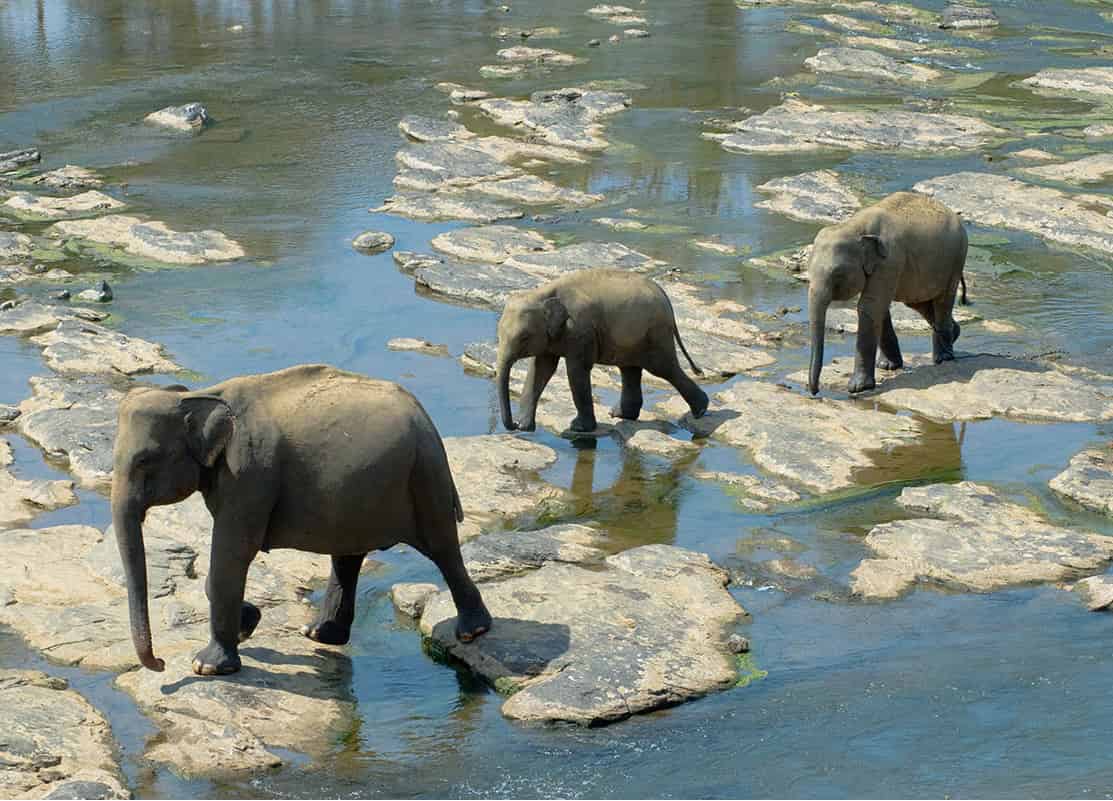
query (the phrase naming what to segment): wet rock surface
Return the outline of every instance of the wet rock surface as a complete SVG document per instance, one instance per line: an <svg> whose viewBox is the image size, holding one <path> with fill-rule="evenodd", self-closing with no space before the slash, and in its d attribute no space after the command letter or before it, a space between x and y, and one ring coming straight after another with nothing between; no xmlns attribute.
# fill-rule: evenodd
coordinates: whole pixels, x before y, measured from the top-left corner
<svg viewBox="0 0 1113 801"><path fill-rule="evenodd" d="M25 192L16 192L7 197L0 210L14 217L25 220L61 220L107 213L125 208L127 204L96 190L91 190L68 197L41 196Z"/></svg>
<svg viewBox="0 0 1113 801"><path fill-rule="evenodd" d="M43 512L76 504L78 500L73 490L73 481L26 480L18 478L8 469L15 460L9 442L0 436L0 529L24 525Z"/></svg>
<svg viewBox="0 0 1113 801"><path fill-rule="evenodd" d="M457 141L472 138L476 136L464 126L448 120L442 120L416 115L406 115L399 123L399 130L405 136L417 142Z"/></svg>
<svg viewBox="0 0 1113 801"><path fill-rule="evenodd" d="M188 133L195 133L199 131L210 121L206 108L201 103L194 102L176 106L169 106L147 115L144 119L148 123L162 127Z"/></svg>
<svg viewBox="0 0 1113 801"><path fill-rule="evenodd" d="M929 152L978 148L1006 135L1005 131L973 117L888 109L882 112L837 110L792 99L784 103L734 124L734 132L727 134L703 134L707 138L718 140L726 150L756 153L791 153L826 149L865 150L902 150L914 152Z"/></svg>
<svg viewBox="0 0 1113 801"><path fill-rule="evenodd" d="M1113 516L1113 449L1086 449L1073 457L1065 470L1050 480L1049 486L1056 492L1087 508Z"/></svg>
<svg viewBox="0 0 1113 801"><path fill-rule="evenodd" d="M940 27L944 29L955 29L959 30L995 27L1000 25L996 13L989 7L961 4L950 4L945 7L941 14Z"/></svg>
<svg viewBox="0 0 1113 801"><path fill-rule="evenodd" d="M545 65L568 66L582 62L584 60L569 54L549 48L540 48L525 46L516 46L498 50L496 56L501 60L513 63L535 63Z"/></svg>
<svg viewBox="0 0 1113 801"><path fill-rule="evenodd" d="M1113 538L1090 532L1054 525L1028 508L1006 500L991 488L970 482L904 488L897 503L910 512L931 515L874 526L864 542L879 558L864 560L851 574L853 592L869 598L893 598L907 590L917 581L932 583L959 590L985 592L1016 584L1067 580L1100 568L1113 557Z"/></svg>
<svg viewBox="0 0 1113 801"><path fill-rule="evenodd" d="M352 247L360 251L371 255L383 252L392 248L395 243L394 237L389 233L374 231L367 231L356 236L352 241Z"/></svg>
<svg viewBox="0 0 1113 801"><path fill-rule="evenodd" d="M550 251L554 247L552 242L537 232L506 225L489 225L477 227L461 228L441 234L433 238L430 243L435 250L455 258L500 264L512 256L539 251Z"/></svg>
<svg viewBox="0 0 1113 801"><path fill-rule="evenodd" d="M914 190L934 197L970 221L987 226L1003 227L1027 232L1059 244L1089 248L1113 254L1113 218L1094 211L1072 196L1053 188L1038 186L1005 176L974 172L962 172L922 181L914 186Z"/></svg>
<svg viewBox="0 0 1113 801"><path fill-rule="evenodd" d="M97 373L132 375L142 373L170 373L180 371L180 367L165 356L161 345L136 338L82 320L64 319L50 332L33 337L31 341L43 347L47 365L58 372Z"/></svg>
<svg viewBox="0 0 1113 801"><path fill-rule="evenodd" d="M642 546L605 559L602 570L550 562L531 572L483 585L484 598L494 617L493 629L472 643L458 643L453 632L455 610L446 591L428 599L420 624L421 632L453 659L459 660L505 693L512 693L501 709L504 715L517 720L564 721L587 725L599 725L731 687L738 678L727 642L729 627L745 613L724 588L729 577L704 555L671 546Z"/></svg>
<svg viewBox="0 0 1113 801"><path fill-rule="evenodd" d="M0 173L7 173L16 171L33 164L38 163L41 159L41 152L36 148L32 147L0 152Z"/></svg>
<svg viewBox="0 0 1113 801"><path fill-rule="evenodd" d="M1086 96L1104 97L1113 95L1113 67L1088 67L1075 69L1069 68L1053 68L1045 69L1020 82L1022 85L1044 93L1055 93L1064 92Z"/></svg>
<svg viewBox="0 0 1113 801"><path fill-rule="evenodd" d="M488 581L540 568L547 562L558 562L578 564L601 562L607 554L599 548L606 543L606 537L594 528L578 524L563 524L532 531L509 531L485 533L465 543L461 550L470 576L477 582Z"/></svg>
<svg viewBox="0 0 1113 801"><path fill-rule="evenodd" d="M783 484L753 475L732 473L724 471L696 470L692 477L706 481L713 481L724 485L742 506L753 511L765 511L775 506L794 503L801 499L801 494Z"/></svg>
<svg viewBox="0 0 1113 801"><path fill-rule="evenodd" d="M424 339L410 338L394 338L388 341L387 346L388 350L399 351L416 352L433 356L448 356L448 349L446 345L432 343Z"/></svg>
<svg viewBox="0 0 1113 801"><path fill-rule="evenodd" d="M440 194L408 193L400 193L394 195L372 211L393 214L421 221L459 220L480 223L493 223L501 220L518 219L524 216L523 210L492 201Z"/></svg>
<svg viewBox="0 0 1113 801"><path fill-rule="evenodd" d="M0 728L3 732L0 750L0 793L12 798L60 798L121 799L130 798L115 758L116 748L108 721L63 679L51 677L39 671L0 669Z"/></svg>
<svg viewBox="0 0 1113 801"><path fill-rule="evenodd" d="M1076 184L1101 182L1113 175L1113 154L1098 154L1073 161L1037 167L1024 168L1022 172L1040 178Z"/></svg>
<svg viewBox="0 0 1113 801"><path fill-rule="evenodd" d="M27 179L28 183L39 186L43 186L56 190L63 191L99 188L104 182L101 176L95 171L75 165L66 165L60 168L36 175Z"/></svg>
<svg viewBox="0 0 1113 801"><path fill-rule="evenodd" d="M605 149L608 143L602 136L603 130L601 122L606 117L625 110L630 104L630 97L620 92L568 88L549 92L536 92L527 100L515 100L504 98L491 98L479 101L476 105L496 122L505 126L520 126L532 132L548 144L582 150L595 151Z"/></svg>
<svg viewBox="0 0 1113 801"><path fill-rule="evenodd" d="M1082 597L1090 611L1100 611L1108 609L1113 603L1113 577L1106 575L1088 577L1080 580L1074 585L1074 591Z"/></svg>
<svg viewBox="0 0 1113 801"><path fill-rule="evenodd" d="M822 170L770 181L757 187L758 191L772 195L770 199L755 203L757 207L766 208L799 220L834 223L850 217L862 204L857 196L840 181L838 174L830 170Z"/></svg>
<svg viewBox="0 0 1113 801"><path fill-rule="evenodd" d="M168 264L187 265L242 259L245 254L241 246L222 233L214 230L179 232L158 221L145 221L128 215L109 215L98 219L65 221L54 224L48 231L49 235L63 240L67 248L73 247L80 253L88 249L107 258L128 263L145 260Z"/></svg>
<svg viewBox="0 0 1113 801"><path fill-rule="evenodd" d="M872 50L844 47L822 48L817 54L805 60L805 65L815 72L823 74L835 74L898 82L925 83L937 80L944 74L938 70L915 63L904 62Z"/></svg>

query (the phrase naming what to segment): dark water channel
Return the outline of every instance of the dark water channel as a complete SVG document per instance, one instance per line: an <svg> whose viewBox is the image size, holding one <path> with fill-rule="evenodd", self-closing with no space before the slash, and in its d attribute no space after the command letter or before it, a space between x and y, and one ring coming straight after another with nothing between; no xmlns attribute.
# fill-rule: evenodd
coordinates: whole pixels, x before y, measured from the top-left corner
<svg viewBox="0 0 1113 801"><path fill-rule="evenodd" d="M450 80L511 95L602 79L637 81L633 108L607 122L612 148L586 166L560 169L554 181L607 196L605 203L542 228L560 240L616 240L716 281L716 292L765 311L804 303L803 285L689 248L687 239L714 235L753 255L804 243L817 229L756 208L755 186L776 177L835 165L871 197L911 185L920 178L985 165L984 154L914 158L878 155L738 156L700 137L704 118L767 109L787 90L833 103L872 97L868 84L839 93L802 74L801 63L820 46L815 38L785 30L787 20L809 14L789 7L742 11L726 0L650 0L651 39L587 51L583 44L612 30L584 15L589 0L532 0L427 2L12 0L0 4L0 147L37 144L48 167L79 163L123 184L132 208L179 229L216 228L241 242L251 257L233 265L115 273L114 325L163 344L199 387L238 374L319 361L402 382L420 397L444 435L484 434L497 426L492 383L463 373L456 360L387 351L387 339L409 335L446 343L455 356L470 342L494 337L495 315L421 298L386 254L368 258L349 248L350 237L368 228L393 232L399 249L426 251L431 237L451 227L367 213L392 192L398 120L410 111L440 116L450 106L433 84ZM524 727L501 718L499 696L476 679L428 658L414 629L395 615L387 593L396 580L433 580L434 568L411 553L382 555L383 568L363 579L355 640L344 654L336 694L355 701L357 715L328 758L312 765L291 754L280 771L237 784L186 780L142 762L143 742L155 732L108 675L50 665L10 635L0 635L0 665L31 665L66 677L109 716L136 796L570 796L1109 796L1113 786L1106 736L1113 713L1113 616L1087 613L1074 596L1050 586L966 596L922 588L895 602L868 604L752 586L731 589L754 618L747 631L764 678L732 691L601 729ZM574 491L576 516L607 526L617 547L660 542L696 548L727 564L760 549L760 536L789 537L800 545L798 556L838 587L867 552L860 540L873 524L900 516L893 499L909 476L986 482L1058 518L1113 534L1110 522L1066 506L1046 486L1078 449L1113 438L1113 425L992 422L932 426L922 444L888 456L857 492L770 515L749 514L725 490L604 441L585 451L543 432L535 435L561 454L546 478ZM979 314L1012 321L1016 334L964 333L964 349L1017 353L1063 352L1065 360L1113 373L1113 264L1101 257L1050 249L1031 237L975 228L969 275ZM1113 28L1098 12L1109 5L1049 0L1001 0L1001 29L971 44L987 52L965 71L985 81L907 91L927 97L954 94L963 107L1053 130L1081 106L1076 100L1033 97L1009 85L1044 66L1104 64ZM551 74L498 82L477 77L501 44L491 33L500 26L560 26L563 37L538 44L590 56L590 62ZM0 403L17 403L29 394L27 377L48 372L36 349L12 337L0 340ZM218 123L196 139L158 132L138 122L152 110L193 99L204 103ZM108 523L107 500L85 491L81 505L42 516L34 524ZM613 233L589 221L633 207L675 233ZM31 445L13 437L22 476L56 474ZM708 447L700 458L708 469L755 470L733 450ZM804 365L803 349L780 351L770 379ZM830 337L829 354L849 353L849 342ZM1054 132L1032 147L1059 143Z"/></svg>

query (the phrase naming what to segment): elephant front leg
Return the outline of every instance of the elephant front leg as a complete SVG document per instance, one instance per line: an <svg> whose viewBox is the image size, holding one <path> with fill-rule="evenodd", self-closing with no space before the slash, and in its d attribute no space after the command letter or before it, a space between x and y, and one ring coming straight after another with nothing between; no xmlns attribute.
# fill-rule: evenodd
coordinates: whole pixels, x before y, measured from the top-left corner
<svg viewBox="0 0 1113 801"><path fill-rule="evenodd" d="M583 433L594 431L597 427L597 422L595 416L590 373L592 365L582 359L566 357L566 368L574 404L578 414L568 426L571 431Z"/></svg>
<svg viewBox="0 0 1113 801"><path fill-rule="evenodd" d="M876 362L876 367L885 370L897 370L903 368L903 360L898 341L891 317L891 312L887 311L884 319L880 341L880 357Z"/></svg>
<svg viewBox="0 0 1113 801"><path fill-rule="evenodd" d="M331 556L332 568L327 588L317 621L302 628L302 634L315 641L326 644L343 645L349 641L351 628L354 618L359 573L366 554Z"/></svg>
<svg viewBox="0 0 1113 801"><path fill-rule="evenodd" d="M242 643L251 637L261 620L261 612L255 605L248 601L244 600L241 605L240 629L239 630L238 640ZM206 597L211 601L212 597L212 592L211 583L213 574L210 570L206 583Z"/></svg>
<svg viewBox="0 0 1113 801"><path fill-rule="evenodd" d="M518 429L526 431L533 431L536 427L535 417L537 407L540 397L558 366L559 356L543 355L534 358L531 363L524 387Z"/></svg>
<svg viewBox="0 0 1113 801"><path fill-rule="evenodd" d="M848 383L848 391L852 394L870 390L876 386L875 371L878 342L887 310L887 306L874 308L860 301L858 309L858 325L857 342L854 371Z"/></svg>
<svg viewBox="0 0 1113 801"><path fill-rule="evenodd" d="M641 383L642 367L620 367L622 383L620 400L619 405L611 409L611 417L630 420L637 420L643 405L643 399Z"/></svg>
<svg viewBox="0 0 1113 801"><path fill-rule="evenodd" d="M202 675L221 675L237 672L241 666L238 648L244 621L244 593L247 574L251 562L257 553L262 537L246 536L235 526L223 525L218 521L214 528L210 560L210 571L207 581L207 592L210 604L210 643L195 656L192 667L195 673Z"/></svg>

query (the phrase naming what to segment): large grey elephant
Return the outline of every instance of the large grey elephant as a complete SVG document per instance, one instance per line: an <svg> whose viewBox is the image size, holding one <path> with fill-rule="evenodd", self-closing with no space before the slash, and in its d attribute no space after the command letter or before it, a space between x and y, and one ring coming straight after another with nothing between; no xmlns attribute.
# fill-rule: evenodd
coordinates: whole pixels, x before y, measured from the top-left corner
<svg viewBox="0 0 1113 801"><path fill-rule="evenodd" d="M916 193L898 192L856 213L846 221L823 228L815 238L809 266L809 312L811 331L810 393L817 394L823 361L826 315L829 303L857 298L858 326L855 367L848 386L851 394L875 388L875 365L890 370L904 366L889 310L891 302L899 300L922 315L932 327L934 363L954 359L953 345L961 330L952 315L957 287L963 282L963 302L966 298L963 272L967 251L967 236L959 216L937 201Z"/></svg>
<svg viewBox="0 0 1113 801"><path fill-rule="evenodd" d="M620 270L596 269L575 272L510 298L498 323L497 381L502 422L507 429L534 430L537 402L563 356L577 415L570 425L571 431L586 432L596 429L590 372L595 363L620 367L622 382L621 401L611 415L636 421L642 408L641 378L643 369L671 383L680 393L696 418L702 416L708 408L708 395L681 369L676 352L677 344L698 376L701 372L688 354L680 338L672 306L663 289L647 277ZM516 360L533 356L522 397L520 422L514 423L509 396L509 374Z"/></svg>
<svg viewBox="0 0 1113 801"><path fill-rule="evenodd" d="M149 507L177 503L199 489L214 519L211 563L206 588L210 606L211 641L194 659L193 671L203 675L233 673L241 667L237 644L251 635L260 619L259 609L243 600L248 569L257 552L284 547L332 555L332 570L318 620L302 632L319 643L342 644L349 640L359 570L367 552L406 542L432 560L446 579L458 611L456 636L467 641L487 631L492 620L462 561L456 530L462 509L439 433L418 401L402 387L322 365L303 365L268 374L239 377L193 393L183 387L132 390L119 407L111 502L115 532L127 579L132 637L140 662L158 672L165 664L153 655L148 610L146 564L141 524Z"/></svg>

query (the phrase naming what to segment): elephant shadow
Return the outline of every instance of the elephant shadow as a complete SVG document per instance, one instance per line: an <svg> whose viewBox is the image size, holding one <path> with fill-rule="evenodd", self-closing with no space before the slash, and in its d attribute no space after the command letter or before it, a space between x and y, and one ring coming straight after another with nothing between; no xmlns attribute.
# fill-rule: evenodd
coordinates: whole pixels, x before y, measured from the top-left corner
<svg viewBox="0 0 1113 801"><path fill-rule="evenodd" d="M505 676L535 676L560 670L571 645L570 628L567 624L546 622L495 615L490 631L466 644L455 639L456 618L449 618L436 624L427 642L432 657L451 663L461 663L479 674L492 683ZM447 648L442 643L451 643Z"/></svg>

